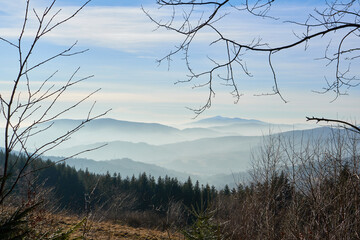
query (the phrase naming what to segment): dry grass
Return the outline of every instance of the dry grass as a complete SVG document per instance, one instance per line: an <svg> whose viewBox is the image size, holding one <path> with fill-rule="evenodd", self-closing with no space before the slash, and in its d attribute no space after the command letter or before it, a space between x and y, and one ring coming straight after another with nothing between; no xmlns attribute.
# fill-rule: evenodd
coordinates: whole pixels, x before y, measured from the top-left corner
<svg viewBox="0 0 360 240"><path fill-rule="evenodd" d="M141 228L135 228L127 226L121 224L113 223L105 221L97 221L87 220L84 225L73 234L74 237L85 236L85 239L92 239L96 240L107 239L132 239L151 240L180 239L184 239L181 234L172 232L164 232L157 230ZM52 219L48 223L52 222L51 226L49 225L52 229L62 229L66 230L74 226L83 219L73 216L62 214L56 214L47 216Z"/></svg>
<svg viewBox="0 0 360 240"><path fill-rule="evenodd" d="M167 231L162 231L154 229L138 228L127 226L123 224L110 222L111 221L96 221L91 219L91 217L84 221L84 223L71 235L72 239L78 237L82 237L87 240L106 240L128 239L155 240L179 240L184 239L183 235L177 232ZM28 215L27 220L31 229L34 230L33 236L37 238L43 236L50 236L58 231L65 232L70 229L71 229L83 220L83 218L71 214L63 213L54 214L42 209L36 209ZM0 211L1 216L11 216L9 215L16 210L12 207L1 207Z"/></svg>

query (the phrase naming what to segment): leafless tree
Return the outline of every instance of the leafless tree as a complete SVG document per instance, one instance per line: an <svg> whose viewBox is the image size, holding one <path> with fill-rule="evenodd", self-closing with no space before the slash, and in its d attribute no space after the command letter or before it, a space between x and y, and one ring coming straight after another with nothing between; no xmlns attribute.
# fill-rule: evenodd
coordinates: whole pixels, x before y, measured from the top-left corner
<svg viewBox="0 0 360 240"><path fill-rule="evenodd" d="M264 57L272 74L273 86L272 92L258 95L278 95L283 101L287 102L280 90L276 71L274 67L273 57L276 53L283 52L296 47L303 46L307 49L309 44L317 39L323 40L324 54L319 59L324 60L326 65L334 70L334 76L330 79L326 79L326 86L318 93L335 92L335 99L341 95L346 94L348 89L359 85L359 77L356 71L356 66L351 68L351 64L358 64L360 48L355 43L349 44L352 40L358 41L360 24L360 2L355 0L337 1L339 0L326 1L322 9L315 9L308 15L307 20L300 22L289 19L285 21L303 29L301 34L294 32L295 40L284 44L276 42L265 42L259 37L247 42L228 35L225 30L226 24L220 23L231 14L251 14L247 16L257 17L271 21L281 21L277 16L273 16L271 11L276 0L244 0L240 1L230 0L216 0L212 1L202 0L157 0L157 5L168 12L168 19L164 19L163 13L161 19L157 19L154 14L144 9L146 14L157 27L175 32L183 36L183 40L170 52L158 61L160 63L166 61L170 62L176 55L183 54L189 72L188 79L182 82L196 82L196 80L206 78L200 83L196 83L194 87L207 87L209 92L207 102L201 107L193 110L198 115L211 106L212 98L215 94L214 84L217 80L232 88L231 92L237 103L242 95L238 87L239 80L243 76L241 72L248 76L252 76L246 65L249 55L259 53ZM218 47L222 47L225 57L215 58L209 58L213 65L206 70L195 71L195 66L190 62L191 46L204 34L210 33L216 36L210 44ZM229 24L246 25L251 19L244 22L237 21ZM322 38L327 35L330 38Z"/></svg>
<svg viewBox="0 0 360 240"><path fill-rule="evenodd" d="M59 104L62 98L69 89L94 76L79 77L80 68L76 69L60 86L54 82L58 71L53 72L44 77L40 84L36 85L31 78L32 74L55 59L65 58L84 53L88 50L76 50L77 42L53 55L41 59L37 58L37 48L41 40L62 25L74 18L90 1L85 1L78 9L66 16L60 14L61 10L56 5L56 0L49 1L47 7L40 11L31 7L30 0L26 0L23 22L17 40L7 39L0 36L0 40L6 44L1 47L8 47L16 50L19 64L17 70L15 79L8 79L13 82L9 92L2 90L0 94L0 106L1 122L5 130L3 138L4 158L2 162L0 180L0 203L1 205L17 185L20 179L29 173L31 163L50 150L70 139L72 135L89 122L104 115L107 111L97 114L93 114L93 109L95 102L86 114L84 120L77 126L57 136L51 136L52 140L30 149L27 144L30 139L44 133L53 126L53 121L72 111L100 89L95 90L76 102L66 106ZM14 165L19 164L21 158L25 158L25 162L22 162L18 172L11 172ZM35 19L36 23L34 32L31 25L29 19ZM32 39L29 45L29 34ZM10 154L17 150L16 154ZM30 169L35 172L38 169Z"/></svg>

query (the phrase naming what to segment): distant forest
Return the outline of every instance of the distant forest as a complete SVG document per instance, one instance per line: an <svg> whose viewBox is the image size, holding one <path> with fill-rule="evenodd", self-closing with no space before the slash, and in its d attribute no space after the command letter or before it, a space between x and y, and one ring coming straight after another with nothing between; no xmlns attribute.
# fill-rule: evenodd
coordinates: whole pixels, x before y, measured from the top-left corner
<svg viewBox="0 0 360 240"><path fill-rule="evenodd" d="M83 214L87 212L98 211L112 211L116 207L116 211L129 212L150 212L160 217L165 215L174 204L181 203L180 209L191 209L193 206L206 208L208 204L220 194L230 195L231 191L226 184L225 189L219 191L213 186L205 185L200 185L197 180L194 184L189 176L187 182L181 182L176 179L168 176L155 178L156 177L142 173L137 176L128 177L124 177L119 174L98 174L92 173L87 170L77 170L73 167L68 166L64 162L56 164L52 161L48 160L37 159L31 164L31 168L22 180L24 184L20 184L16 191L16 195L29 201L32 196L37 196L41 192L48 192L48 196L44 196L45 200L51 199L53 205L56 205L58 209L70 211L77 214ZM19 167L24 165L25 158L12 155L12 167L11 172L15 173L19 171ZM3 164L4 153L0 151L0 164ZM233 188L232 193L237 192ZM26 190L22 187L27 186ZM30 182L33 184L25 184Z"/></svg>

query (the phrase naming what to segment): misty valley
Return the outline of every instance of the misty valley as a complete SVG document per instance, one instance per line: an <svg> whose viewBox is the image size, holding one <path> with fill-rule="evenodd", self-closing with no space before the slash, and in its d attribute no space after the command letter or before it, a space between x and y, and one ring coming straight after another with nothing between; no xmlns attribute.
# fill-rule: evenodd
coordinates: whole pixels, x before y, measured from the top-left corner
<svg viewBox="0 0 360 240"><path fill-rule="evenodd" d="M188 123L177 128L155 123L130 122L112 119L97 119L87 124L54 150L49 151L45 157L55 161L89 149L100 148L92 151L86 152L72 159L67 159L66 163L70 166L95 173L104 174L108 172L111 174L118 173L125 177L140 174L144 172L155 177L167 175L185 181L189 176L203 184L208 184L223 187L227 184L234 187L238 181L245 180L246 171L250 169L251 165L250 161L252 152L256 150L267 135L272 134L292 135L295 137L326 134L329 130L328 128L313 128L317 125L297 124L293 125L279 124L272 124L256 120L250 120L238 118L229 118L218 116ZM81 120L67 120L57 120L39 128L46 128L51 125L44 134L39 134L28 142L31 151L31 146L35 147L49 141L54 136L60 135L78 125Z"/></svg>

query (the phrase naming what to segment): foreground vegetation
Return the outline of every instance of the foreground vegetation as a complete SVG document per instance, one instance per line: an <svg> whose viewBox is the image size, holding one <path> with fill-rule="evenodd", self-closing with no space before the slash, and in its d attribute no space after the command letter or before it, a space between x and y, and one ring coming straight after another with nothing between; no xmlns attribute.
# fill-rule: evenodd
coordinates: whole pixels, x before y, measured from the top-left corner
<svg viewBox="0 0 360 240"><path fill-rule="evenodd" d="M119 223L115 223L112 221L88 219L81 218L68 212L56 213L50 213L44 209L38 208L33 211L26 219L32 227L32 231L23 236L25 239L92 239L96 240L111 239L140 239L155 240L176 239L183 239L182 235L168 231L161 231L154 229L140 228L136 228ZM72 233L67 236L63 235L61 238L61 233L65 233L70 232ZM3 239L17 239L15 238L0 238ZM0 236L3 237L2 233L1 231ZM78 226L75 229L74 226Z"/></svg>
<svg viewBox="0 0 360 240"><path fill-rule="evenodd" d="M222 228L228 239L360 239L360 169L359 134L354 134L350 131L333 130L331 136L308 139L285 139L279 136L271 136L265 140L260 150L253 160L253 167L249 184L244 188L240 186L240 190L230 196L217 199L213 209L217 211L215 219L222 224Z"/></svg>

